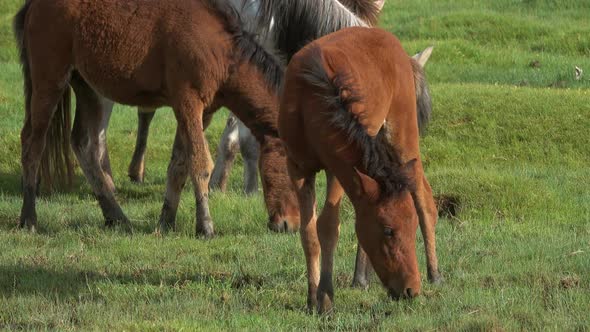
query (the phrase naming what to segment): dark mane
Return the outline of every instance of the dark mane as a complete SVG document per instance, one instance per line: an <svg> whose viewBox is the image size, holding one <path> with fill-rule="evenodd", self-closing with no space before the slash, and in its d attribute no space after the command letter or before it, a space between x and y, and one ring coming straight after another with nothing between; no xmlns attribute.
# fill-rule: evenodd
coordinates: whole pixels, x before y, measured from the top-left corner
<svg viewBox="0 0 590 332"><path fill-rule="evenodd" d="M263 47L257 40L257 36L255 34L248 32L245 28L238 11L234 8L225 0L206 0L212 10L222 20L227 31L232 35L236 53L236 61L246 61L255 65L262 73L270 88L274 91L279 91L283 81L285 63L281 58Z"/></svg>
<svg viewBox="0 0 590 332"><path fill-rule="evenodd" d="M346 27L359 26L366 26L370 24L357 15L349 8L335 0L260 0L260 4L258 16L258 24L261 29L268 29L274 23L274 41L278 50L286 55L288 61L300 49L309 42L318 38ZM376 17L379 12L373 3L374 14L370 17ZM362 2L370 2L373 0L362 0ZM367 10L367 5L361 7Z"/></svg>
<svg viewBox="0 0 590 332"><path fill-rule="evenodd" d="M388 198L409 188L411 182L402 170L402 163L395 147L390 144L389 135L385 124L375 137L370 136L365 129L356 119L350 108L352 104L363 101L358 89L355 85L352 78L348 73L337 73L331 80L324 68L322 53L320 47L314 46L311 50L312 56L301 76L306 82L318 89L318 94L330 110L330 124L346 133L350 142L358 145L363 154L362 159L364 171L379 183L382 194L381 198ZM343 91L348 92L343 95Z"/></svg>

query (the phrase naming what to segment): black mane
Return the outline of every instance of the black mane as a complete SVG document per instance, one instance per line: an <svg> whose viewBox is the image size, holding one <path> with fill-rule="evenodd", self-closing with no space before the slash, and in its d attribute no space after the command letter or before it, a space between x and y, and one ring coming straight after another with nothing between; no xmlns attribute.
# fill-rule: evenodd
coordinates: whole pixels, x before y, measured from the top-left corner
<svg viewBox="0 0 590 332"><path fill-rule="evenodd" d="M260 70L269 86L274 91L279 91L283 81L285 64L281 58L263 47L257 40L257 36L255 34L248 32L245 28L238 11L234 8L225 0L206 0L213 11L222 19L227 32L232 35L236 54L236 60L247 61L253 64Z"/></svg>
<svg viewBox="0 0 590 332"><path fill-rule="evenodd" d="M382 194L381 199L393 196L409 188L410 180L402 169L403 164L394 146L390 144L389 135L385 124L375 137L370 136L365 129L358 121L350 110L352 104L362 101L362 97L351 76L345 73L337 73L331 80L325 70L322 61L323 56L319 47L315 46L311 49L312 56L310 61L301 76L308 83L318 89L318 94L330 110L330 124L346 133L350 142L358 145L363 154L362 159L363 166L365 173L378 182ZM343 96L342 91L348 92Z"/></svg>

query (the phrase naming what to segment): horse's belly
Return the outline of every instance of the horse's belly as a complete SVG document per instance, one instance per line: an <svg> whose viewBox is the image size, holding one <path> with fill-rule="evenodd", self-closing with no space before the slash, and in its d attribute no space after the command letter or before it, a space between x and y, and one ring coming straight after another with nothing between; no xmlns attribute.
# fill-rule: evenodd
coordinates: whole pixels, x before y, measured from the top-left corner
<svg viewBox="0 0 590 332"><path fill-rule="evenodd" d="M74 62L75 68L88 83L100 94L112 100L122 104L146 106L160 106L168 103L167 98L167 89L163 79L165 75L159 62L150 59L149 55L132 58L126 58L122 56L122 52L118 50L107 52L103 50L96 50L89 47L79 47L74 53L76 58Z"/></svg>

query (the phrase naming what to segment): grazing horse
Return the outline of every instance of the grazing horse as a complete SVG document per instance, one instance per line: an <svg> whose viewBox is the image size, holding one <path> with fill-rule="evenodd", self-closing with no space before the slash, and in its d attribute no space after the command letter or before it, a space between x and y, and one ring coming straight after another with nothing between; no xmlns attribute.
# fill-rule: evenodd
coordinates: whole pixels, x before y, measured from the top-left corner
<svg viewBox="0 0 590 332"><path fill-rule="evenodd" d="M174 227L181 192L189 174L194 188L196 204L196 233L211 237L214 232L208 205L208 181L212 165L204 132L214 111L223 105L239 111L235 113L254 134L261 146L260 163L268 181L265 191L265 202L271 216L295 224L299 223L297 200L287 174L284 150L278 135L278 88L282 81L284 64L257 43L254 36L243 29L236 11L219 0L170 0L166 1L110 0L100 2L81 0L28 0L15 17L14 27L23 66L25 101L25 121L21 134L24 196L19 225L34 229L37 222L35 205L37 177L41 156L45 148L47 134L55 135L51 141L62 146L69 129L67 121L63 121L61 130L50 130L53 116L62 119L67 107L55 107L69 104L69 86L76 93L76 113L72 134L72 145L81 167L96 196L108 227L118 221L130 229L130 223L115 198L111 179L101 165L107 152L99 143L113 102L152 108L168 105L172 107L178 124L168 173L167 188L160 218L160 229L165 230Z"/></svg>
<svg viewBox="0 0 590 332"><path fill-rule="evenodd" d="M300 233L306 259L308 278L308 308L324 312L331 310L334 296L332 281L334 254L339 232L338 212L342 197L345 192L354 206L356 219L355 228L358 239L389 295L394 298L412 298L420 293L421 283L415 248L416 231L419 223L424 237L429 280L436 282L439 278L434 229L437 219L437 213L430 187L424 175L419 150L419 129L425 125L429 118L431 107L427 84L421 66L414 60L407 56L398 40L388 32L379 29L359 27L344 29L321 38L309 44L293 56L286 71L279 116L279 132L286 149L289 174L294 184L299 202L301 221ZM322 169L326 171L327 183L326 201L320 216L316 218L315 174Z"/></svg>
<svg viewBox="0 0 590 332"><path fill-rule="evenodd" d="M284 35L284 25L292 29L297 27L287 22L296 15L305 15L311 17L298 22L308 21L311 29L310 37L314 39L343 27L360 25L365 26L374 25L378 14L384 4L384 0L331 0L322 2L303 0L276 1L262 4L282 9L280 25L275 24L272 17L278 13L259 13L266 18L259 23L265 27L256 26L257 16L260 9L261 0L227 0L229 4L240 11L243 19L250 24L247 27L248 31L260 35L262 44L269 48L281 48L277 45L290 45L284 50L289 58L310 39L293 40L291 36L288 41L279 39L275 33L279 28ZM251 194L258 190L258 172L256 167L259 153L258 144L247 127L240 121L230 114L218 146L216 159L210 182L210 189L218 189L225 191L230 170L239 149L244 161L244 193ZM138 108L138 129L136 145L131 162L128 169L128 175L132 181L140 183L144 181L145 169L145 155L150 124L153 118L155 109ZM322 14L311 18L314 13Z"/></svg>

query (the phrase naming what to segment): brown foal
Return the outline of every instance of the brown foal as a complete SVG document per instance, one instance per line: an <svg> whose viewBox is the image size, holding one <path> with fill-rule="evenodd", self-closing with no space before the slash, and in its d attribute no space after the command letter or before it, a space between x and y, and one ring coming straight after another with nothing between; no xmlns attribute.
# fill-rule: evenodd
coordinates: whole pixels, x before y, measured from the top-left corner
<svg viewBox="0 0 590 332"><path fill-rule="evenodd" d="M265 202L272 218L298 224L298 204L286 171L285 154L277 132L278 102L277 92L282 78L283 63L256 44L255 37L242 29L236 12L219 0L171 0L165 1L113 0L97 1L79 0L57 0L51 1L29 0L17 14L14 26L23 66L26 114L21 136L24 195L20 226L34 229L37 222L35 203L39 164L46 142L52 119L67 111L67 107L55 107L69 104L69 86L76 93L76 115L71 136L74 151L99 203L107 224L121 223L130 230L130 223L115 199L111 176L100 166L105 160L106 150L99 144L111 101L150 108L168 105L173 108L178 124L168 175L167 189L160 219L160 229L173 228L181 191L189 174L194 188L196 203L196 233L211 237L214 232L208 205L208 184L212 163L203 131L217 108L223 105L240 111L237 115L252 131L262 146L260 162L266 173ZM59 133L63 140L50 140L62 145L69 129L65 124Z"/></svg>
<svg viewBox="0 0 590 332"><path fill-rule="evenodd" d="M380 279L392 297L414 297L420 293L421 283L415 249L416 231L419 223L424 238L429 279L436 282L439 278L434 229L437 219L437 213L430 187L424 175L419 150L419 128L425 125L431 112L430 97L421 66L414 60L407 56L398 40L388 32L372 28L348 28L311 42L293 57L287 69L279 117L279 131L286 148L289 173L297 191L301 218L300 235L305 254L308 274L308 309L316 307L320 313L331 310L333 303L332 271L339 230L338 210L343 194L348 195L355 209L357 237ZM328 185L325 205L320 216L316 217L315 174L324 168Z"/></svg>

